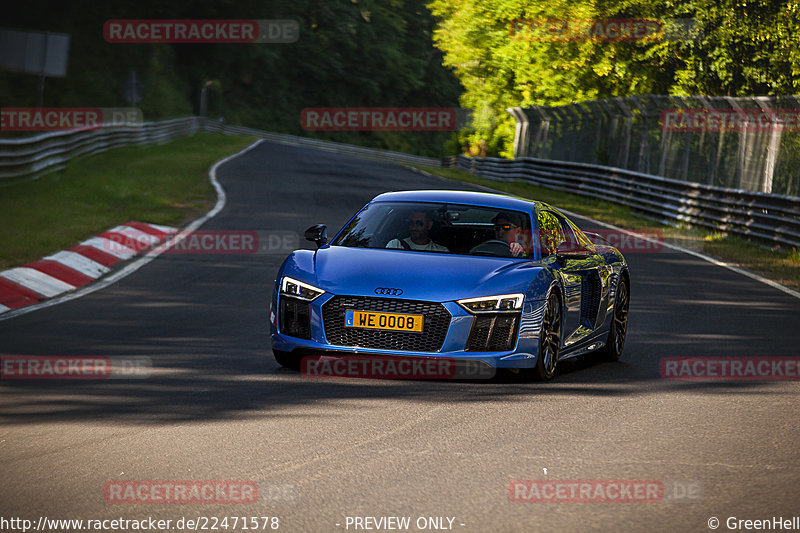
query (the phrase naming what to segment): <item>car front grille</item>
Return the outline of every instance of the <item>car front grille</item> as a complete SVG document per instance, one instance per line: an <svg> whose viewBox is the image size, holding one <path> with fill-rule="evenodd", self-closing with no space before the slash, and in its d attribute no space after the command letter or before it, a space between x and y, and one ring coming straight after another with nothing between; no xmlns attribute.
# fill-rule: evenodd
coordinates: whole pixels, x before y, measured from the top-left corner
<svg viewBox="0 0 800 533"><path fill-rule="evenodd" d="M465 347L465 351L486 352L495 352L512 350L516 344L517 334L520 318L520 313L493 313L476 315Z"/></svg>
<svg viewBox="0 0 800 533"><path fill-rule="evenodd" d="M310 339L310 313L308 301L281 295L279 299L280 300L279 315L279 329L281 333L293 337L304 339Z"/></svg>
<svg viewBox="0 0 800 533"><path fill-rule="evenodd" d="M335 296L322 306L323 325L328 343L335 345L416 352L436 352L441 349L449 327L451 315L441 303L387 298L344 296ZM423 328L422 333L357 328L345 326L345 315L347 310L355 310L424 315Z"/></svg>

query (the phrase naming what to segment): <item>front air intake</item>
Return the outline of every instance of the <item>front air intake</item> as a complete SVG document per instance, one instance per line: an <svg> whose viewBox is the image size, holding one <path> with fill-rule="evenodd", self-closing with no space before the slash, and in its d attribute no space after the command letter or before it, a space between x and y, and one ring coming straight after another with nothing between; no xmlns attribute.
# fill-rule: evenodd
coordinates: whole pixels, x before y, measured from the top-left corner
<svg viewBox="0 0 800 533"><path fill-rule="evenodd" d="M283 295L279 296L279 329L282 334L293 337L304 339L310 339L310 306L308 301Z"/></svg>
<svg viewBox="0 0 800 533"><path fill-rule="evenodd" d="M500 352L513 350L516 343L520 317L520 313L488 313L474 316L472 327L464 350L475 352Z"/></svg>

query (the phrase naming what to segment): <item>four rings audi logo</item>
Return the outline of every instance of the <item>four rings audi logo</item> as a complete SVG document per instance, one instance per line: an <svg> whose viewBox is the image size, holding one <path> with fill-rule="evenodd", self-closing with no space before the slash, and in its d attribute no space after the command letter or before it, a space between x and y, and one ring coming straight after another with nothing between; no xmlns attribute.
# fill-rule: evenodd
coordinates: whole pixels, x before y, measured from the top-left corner
<svg viewBox="0 0 800 533"><path fill-rule="evenodd" d="M377 287L374 292L379 295L389 295L398 296L403 294L403 289L395 288Z"/></svg>

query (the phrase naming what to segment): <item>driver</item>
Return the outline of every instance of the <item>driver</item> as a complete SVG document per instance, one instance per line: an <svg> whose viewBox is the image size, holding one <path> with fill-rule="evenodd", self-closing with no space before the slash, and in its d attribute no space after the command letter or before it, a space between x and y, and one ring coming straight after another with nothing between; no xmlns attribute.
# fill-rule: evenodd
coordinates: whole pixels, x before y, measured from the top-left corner
<svg viewBox="0 0 800 533"><path fill-rule="evenodd" d="M448 248L436 243L429 238L429 233L433 225L433 220L430 214L426 211L413 211L410 215L406 222L409 228L410 236L401 240L396 238L388 242L385 248L422 251L445 252L449 252Z"/></svg>
<svg viewBox="0 0 800 533"><path fill-rule="evenodd" d="M524 247L517 240L521 230L520 226L516 221L517 218L505 212L501 212L492 219L494 226L495 238L509 244L509 251L513 257L520 257L524 252Z"/></svg>

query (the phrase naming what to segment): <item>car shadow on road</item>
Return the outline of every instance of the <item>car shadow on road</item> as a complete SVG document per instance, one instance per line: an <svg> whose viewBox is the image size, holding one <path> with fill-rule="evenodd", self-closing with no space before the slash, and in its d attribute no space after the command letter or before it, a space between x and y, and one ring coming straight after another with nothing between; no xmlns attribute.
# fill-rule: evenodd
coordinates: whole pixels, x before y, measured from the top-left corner
<svg viewBox="0 0 800 533"><path fill-rule="evenodd" d="M277 365L267 348L256 352L222 356L211 354L174 354L153 359L152 375L144 379L50 380L4 380L0 386L3 398L0 408L0 419L5 424L21 425L48 422L66 422L105 421L117 423L153 425L180 422L207 422L213 419L328 416L312 414L303 407L327 401L381 400L459 404L515 400L535 403L556 397L624 397L692 392L702 394L749 394L776 393L775 383L760 381L682 381L661 379L657 362L602 362L595 357L585 356L563 362L555 379L550 382L533 382L519 374L502 372L491 379L469 380L426 380L335 378L315 379Z"/></svg>

